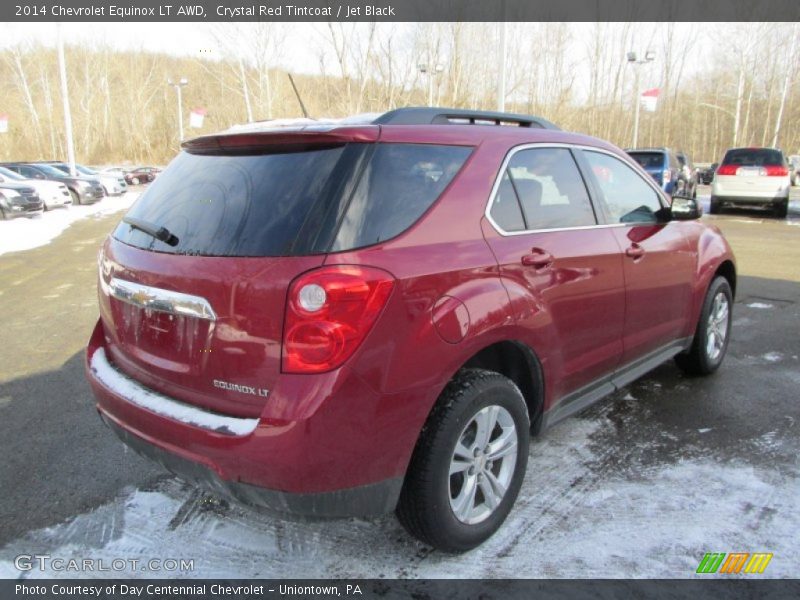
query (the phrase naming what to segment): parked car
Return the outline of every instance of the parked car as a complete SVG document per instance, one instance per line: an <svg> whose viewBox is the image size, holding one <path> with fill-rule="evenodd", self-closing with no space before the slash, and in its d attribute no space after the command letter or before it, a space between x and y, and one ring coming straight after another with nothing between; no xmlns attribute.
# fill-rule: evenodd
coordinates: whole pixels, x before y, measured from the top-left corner
<svg viewBox="0 0 800 600"><path fill-rule="evenodd" d="M579 411L672 357L689 374L711 374L721 365L729 341L736 276L733 254L719 230L700 221L697 201L677 196L671 200L627 154L605 141L562 131L544 119L513 114L420 108L402 109L340 125L240 129L190 140L104 242L99 257L99 319L88 343L86 370L102 420L128 444L183 477L241 501L286 514L332 517L375 515L394 510L407 531L439 549L461 552L479 545L500 527L518 496L527 463L530 436Z"/></svg>
<svg viewBox="0 0 800 600"><path fill-rule="evenodd" d="M643 148L641 149L626 149L627 153L654 179L664 192L671 195L678 189L681 176L682 167L675 152L667 148Z"/></svg>
<svg viewBox="0 0 800 600"><path fill-rule="evenodd" d="M126 171L125 172L124 177L127 183L131 185L138 185L144 183L148 183L153 181L161 171L160 169L153 167L137 167Z"/></svg>
<svg viewBox="0 0 800 600"><path fill-rule="evenodd" d="M109 196L116 195L123 195L127 190L127 183L122 175L117 175L110 173L99 172L83 165L76 164L75 167L79 175L85 177L99 180L104 189L105 195ZM68 163L49 163L68 174L71 171Z"/></svg>
<svg viewBox="0 0 800 600"><path fill-rule="evenodd" d="M20 216L34 216L43 212L43 203L36 193L35 189L29 186L5 182L0 185L0 219L5 220Z"/></svg>
<svg viewBox="0 0 800 600"><path fill-rule="evenodd" d="M73 204L91 204L103 199L105 192L100 181L94 178L80 177L74 177L48 164L36 163L4 163L0 165L29 179L57 181L66 185L72 198Z"/></svg>
<svg viewBox="0 0 800 600"><path fill-rule="evenodd" d="M700 169L699 174L699 179L702 184L706 185L710 185L712 182L717 168L720 164L715 162L708 166Z"/></svg>
<svg viewBox="0 0 800 600"><path fill-rule="evenodd" d="M777 217L783 218L787 217L790 188L789 166L781 150L773 148L735 148L727 150L712 183L709 213L719 213L724 206L734 206L771 208Z"/></svg>
<svg viewBox="0 0 800 600"><path fill-rule="evenodd" d="M24 185L33 188L39 197L43 202L45 210L50 210L57 207L66 207L72 204L72 198L67 187L64 184L52 181L33 179L28 179L5 167L0 167L0 184L8 182Z"/></svg>

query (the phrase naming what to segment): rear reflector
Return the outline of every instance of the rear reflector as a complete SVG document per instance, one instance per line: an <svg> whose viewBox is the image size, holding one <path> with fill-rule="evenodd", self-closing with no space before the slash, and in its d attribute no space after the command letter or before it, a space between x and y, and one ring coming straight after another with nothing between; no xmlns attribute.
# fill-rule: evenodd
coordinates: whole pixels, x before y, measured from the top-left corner
<svg viewBox="0 0 800 600"><path fill-rule="evenodd" d="M282 371L286 373L318 373L332 370L339 367L355 352L370 330L386 303L394 285L394 279L389 273L376 268L356 266L332 266L313 270L298 277L290 286L285 318L282 351Z"/></svg>

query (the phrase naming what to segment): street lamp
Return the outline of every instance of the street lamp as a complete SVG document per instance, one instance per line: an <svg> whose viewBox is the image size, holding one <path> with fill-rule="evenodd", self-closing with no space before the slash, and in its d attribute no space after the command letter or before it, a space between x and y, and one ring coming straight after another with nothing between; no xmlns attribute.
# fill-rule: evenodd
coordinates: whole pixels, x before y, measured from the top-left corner
<svg viewBox="0 0 800 600"><path fill-rule="evenodd" d="M421 74L428 76L428 106L433 106L433 78L436 76L441 74L444 70L444 66L440 64L430 65L426 63L419 62L418 69Z"/></svg>
<svg viewBox="0 0 800 600"><path fill-rule="evenodd" d="M168 85L169 85L175 88L177 96L177 110L178 120L179 142L182 142L184 138L184 134L182 114L182 88L188 84L188 78L183 77L177 82L173 82L172 79L168 79Z"/></svg>
<svg viewBox="0 0 800 600"><path fill-rule="evenodd" d="M632 148L637 148L640 111L641 95L639 69L635 69L635 115ZM636 52L631 51L627 53L627 59L628 63L635 67L641 65L655 61L656 53L652 50L647 50L643 58L639 58Z"/></svg>

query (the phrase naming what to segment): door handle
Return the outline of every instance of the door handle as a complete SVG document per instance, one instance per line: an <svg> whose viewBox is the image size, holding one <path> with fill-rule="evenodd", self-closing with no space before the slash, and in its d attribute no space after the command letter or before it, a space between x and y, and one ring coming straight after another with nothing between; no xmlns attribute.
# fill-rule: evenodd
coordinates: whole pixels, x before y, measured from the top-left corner
<svg viewBox="0 0 800 600"><path fill-rule="evenodd" d="M626 256L630 257L635 259L640 258L645 254L645 250L637 243L633 243L630 247L627 248L625 252Z"/></svg>
<svg viewBox="0 0 800 600"><path fill-rule="evenodd" d="M520 260L524 266L531 266L537 269L541 269L552 265L554 259L551 254L539 248L533 248L530 254L523 255Z"/></svg>

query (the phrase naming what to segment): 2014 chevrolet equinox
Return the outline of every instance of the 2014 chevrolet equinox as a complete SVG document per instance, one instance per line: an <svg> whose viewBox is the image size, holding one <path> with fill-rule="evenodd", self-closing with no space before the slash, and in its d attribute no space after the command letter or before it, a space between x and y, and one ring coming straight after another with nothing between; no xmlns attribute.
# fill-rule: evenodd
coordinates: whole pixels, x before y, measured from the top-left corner
<svg viewBox="0 0 800 600"><path fill-rule="evenodd" d="M87 348L87 373L103 420L127 443L177 474L245 502L282 513L332 517L376 515L394 510L409 532L435 547L460 552L482 543L502 525L518 494L527 463L530 435L579 410L673 357L685 372L704 375L717 370L727 350L736 277L732 252L718 229L700 222L694 200L677 197L672 204L644 171L618 148L597 139L562 131L543 119L518 115L421 108L395 110L370 120L244 129L193 139L136 203L103 245L99 259L100 317Z"/></svg>

